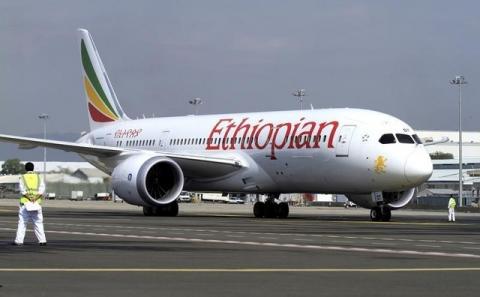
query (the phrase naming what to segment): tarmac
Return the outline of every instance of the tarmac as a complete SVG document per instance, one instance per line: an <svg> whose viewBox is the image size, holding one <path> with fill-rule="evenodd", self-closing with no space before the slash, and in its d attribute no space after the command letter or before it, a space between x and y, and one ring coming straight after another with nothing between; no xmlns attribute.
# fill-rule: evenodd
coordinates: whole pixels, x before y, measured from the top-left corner
<svg viewBox="0 0 480 297"><path fill-rule="evenodd" d="M253 219L251 205L181 204L179 217L144 217L140 208L122 203L98 202L46 201L44 206L45 226L49 245L43 247L36 244L33 232L27 232L25 245L19 247L10 245L14 237L17 223L17 201L0 199L0 296L159 296L415 296L477 296L480 283L480 214L457 213L457 223L446 222L447 211L437 212L402 210L393 212L392 222L369 222L369 210L319 207L291 207L291 216L287 219Z"/></svg>

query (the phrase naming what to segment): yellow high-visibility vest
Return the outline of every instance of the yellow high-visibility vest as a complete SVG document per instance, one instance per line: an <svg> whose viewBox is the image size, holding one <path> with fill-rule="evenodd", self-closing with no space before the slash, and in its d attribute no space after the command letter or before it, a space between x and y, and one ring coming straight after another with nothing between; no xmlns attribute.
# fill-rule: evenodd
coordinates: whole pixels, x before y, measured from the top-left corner
<svg viewBox="0 0 480 297"><path fill-rule="evenodd" d="M456 200L453 198L451 198L449 199L448 208L455 208L456 206Z"/></svg>
<svg viewBox="0 0 480 297"><path fill-rule="evenodd" d="M20 198L20 204L23 204L22 205L27 202L31 201L28 196L37 196L40 185L40 177L37 173L33 172L26 172L28 173L22 175L21 178L23 182L27 192L27 195ZM40 203L41 203L41 199L37 199L36 201Z"/></svg>

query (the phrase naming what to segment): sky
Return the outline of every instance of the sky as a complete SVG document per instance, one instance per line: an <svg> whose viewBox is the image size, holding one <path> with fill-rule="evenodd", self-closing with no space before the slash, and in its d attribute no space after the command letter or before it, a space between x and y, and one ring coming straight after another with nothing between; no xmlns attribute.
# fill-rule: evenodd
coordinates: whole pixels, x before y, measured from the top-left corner
<svg viewBox="0 0 480 297"><path fill-rule="evenodd" d="M292 94L298 87L306 90L305 104L317 108L343 107L372 109L396 116L419 130L458 130L458 90L448 82L458 74L464 75L468 83L463 90L463 130L479 131L480 123L477 114L480 109L480 102L477 98L480 91L480 1L340 1L249 1L180 1L109 0L97 1L46 1L2 0L0 7L0 133L28 136L42 135L43 126L37 115L48 113L48 138L73 139L88 128L85 95L82 86L77 28L86 28L92 34L119 100L127 114L132 118L147 116L174 116L194 113L187 101L199 96L205 103L199 107L199 114L299 109L299 103ZM12 145L0 144L0 159L11 157L16 151Z"/></svg>

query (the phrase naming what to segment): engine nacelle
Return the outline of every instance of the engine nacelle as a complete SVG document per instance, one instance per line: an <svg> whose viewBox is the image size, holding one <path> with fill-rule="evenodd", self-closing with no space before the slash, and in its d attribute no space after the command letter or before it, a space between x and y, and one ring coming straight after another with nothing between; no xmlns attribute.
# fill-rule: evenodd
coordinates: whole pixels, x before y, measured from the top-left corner
<svg viewBox="0 0 480 297"><path fill-rule="evenodd" d="M387 205L392 209L396 209L401 208L408 204L415 195L415 188L411 188L404 191L396 192L382 192L380 196L379 193L361 194L347 194L347 197L352 201L358 205L362 207L371 209L372 208L378 206L379 203L384 203L382 204Z"/></svg>
<svg viewBox="0 0 480 297"><path fill-rule="evenodd" d="M158 206L167 204L175 200L179 195L183 188L184 182L183 172L178 164L167 157L151 155L145 155L141 155L131 156L118 165L114 170L112 174L112 183L113 189L118 196L128 203L143 206Z"/></svg>

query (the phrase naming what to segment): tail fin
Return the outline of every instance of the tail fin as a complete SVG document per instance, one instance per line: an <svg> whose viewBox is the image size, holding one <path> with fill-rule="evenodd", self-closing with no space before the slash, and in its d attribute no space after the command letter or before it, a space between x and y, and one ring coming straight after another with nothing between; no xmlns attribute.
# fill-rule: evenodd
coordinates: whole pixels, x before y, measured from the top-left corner
<svg viewBox="0 0 480 297"><path fill-rule="evenodd" d="M98 52L95 46L92 38L88 31L84 29L78 29L80 42L83 73L83 83L86 95L91 130L115 121L129 120L128 116L125 114L118 101L105 69Z"/></svg>

